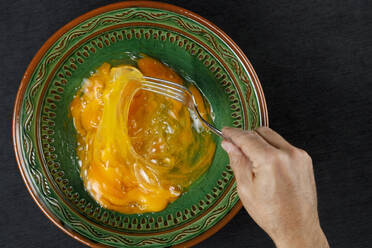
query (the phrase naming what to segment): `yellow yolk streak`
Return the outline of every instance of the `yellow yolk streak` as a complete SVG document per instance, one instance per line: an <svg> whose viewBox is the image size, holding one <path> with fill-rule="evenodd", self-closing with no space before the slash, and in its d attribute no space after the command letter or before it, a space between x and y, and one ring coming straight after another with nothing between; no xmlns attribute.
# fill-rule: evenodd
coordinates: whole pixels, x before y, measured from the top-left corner
<svg viewBox="0 0 372 248"><path fill-rule="evenodd" d="M81 175L86 189L103 207L127 214L162 211L170 202L175 201L185 189L189 186L207 170L212 161L216 146L209 132L193 128L195 120L190 117L189 110L182 104L174 100L140 89L141 74L183 84L182 80L173 70L156 60L146 56L137 61L139 69L131 66L120 66L111 68L109 64L105 63L88 79L84 83L81 90L76 94L71 104L70 108L77 134L77 154L81 162ZM193 86L189 87L195 96L202 115L209 118L210 109L197 88Z"/></svg>

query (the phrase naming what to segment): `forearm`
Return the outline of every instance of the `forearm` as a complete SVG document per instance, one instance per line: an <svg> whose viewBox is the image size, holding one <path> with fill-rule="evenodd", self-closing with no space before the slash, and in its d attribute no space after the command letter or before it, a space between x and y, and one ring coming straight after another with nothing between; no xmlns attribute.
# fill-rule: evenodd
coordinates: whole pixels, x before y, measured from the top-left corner
<svg viewBox="0 0 372 248"><path fill-rule="evenodd" d="M329 245L325 235L320 226L316 227L311 230L302 231L298 233L294 233L293 235L286 235L286 236L279 239L274 240L274 242L277 248L299 248L297 247L306 248L315 248L313 247L322 248L329 248Z"/></svg>

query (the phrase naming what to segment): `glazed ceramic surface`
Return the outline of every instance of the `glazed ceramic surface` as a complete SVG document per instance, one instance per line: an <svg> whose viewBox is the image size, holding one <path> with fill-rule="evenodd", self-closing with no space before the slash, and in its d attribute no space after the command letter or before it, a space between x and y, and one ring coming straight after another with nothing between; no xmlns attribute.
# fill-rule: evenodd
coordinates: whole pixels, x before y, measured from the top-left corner
<svg viewBox="0 0 372 248"><path fill-rule="evenodd" d="M228 157L220 146L221 139L216 137L217 148L213 162L210 168L187 192L161 212L153 213L127 215L105 209L99 206L85 190L79 172L78 160L76 156L76 134L69 111L69 104L85 78L100 65L105 62L115 65L131 63L130 55L144 53L162 61L177 71L181 76L193 80L209 100L215 114L215 123L217 127L230 126L246 129L250 129L267 124L267 112L264 97L256 75L245 56L230 38L208 21L190 12L171 5L149 2L125 2L100 8L78 18L61 29L48 40L33 59L24 76L17 97L14 113L13 133L15 149L19 166L27 187L38 205L49 218L64 231L85 244L130 247L153 247L179 245L184 246L192 245L211 235L224 225L241 207L232 171L228 164Z"/></svg>

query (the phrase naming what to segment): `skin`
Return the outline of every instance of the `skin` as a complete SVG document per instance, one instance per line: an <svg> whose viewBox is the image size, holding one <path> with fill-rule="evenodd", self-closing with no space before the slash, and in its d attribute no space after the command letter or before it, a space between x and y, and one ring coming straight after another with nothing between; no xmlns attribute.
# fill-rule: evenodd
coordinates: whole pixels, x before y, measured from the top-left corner
<svg viewBox="0 0 372 248"><path fill-rule="evenodd" d="M304 151L291 145L276 132L266 127L261 127L253 131L245 131L233 128L226 128L222 130L226 139L222 142L222 146L229 155L230 163L236 177L238 193L243 204L248 213L254 220L272 239L278 248L307 247L314 247L325 248L329 247L327 240L320 226L317 208L317 197L311 157Z"/></svg>

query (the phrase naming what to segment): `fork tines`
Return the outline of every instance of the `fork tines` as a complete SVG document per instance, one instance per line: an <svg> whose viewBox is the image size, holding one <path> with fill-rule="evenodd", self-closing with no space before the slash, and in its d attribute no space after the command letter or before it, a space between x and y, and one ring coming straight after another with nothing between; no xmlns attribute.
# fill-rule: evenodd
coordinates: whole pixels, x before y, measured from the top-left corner
<svg viewBox="0 0 372 248"><path fill-rule="evenodd" d="M178 84L164 80L148 77L144 77L145 80L141 82L142 87L140 87L144 90L145 90L160 94L167 97L171 98L180 102L185 103L187 91L187 88L184 87Z"/></svg>

